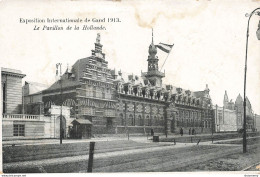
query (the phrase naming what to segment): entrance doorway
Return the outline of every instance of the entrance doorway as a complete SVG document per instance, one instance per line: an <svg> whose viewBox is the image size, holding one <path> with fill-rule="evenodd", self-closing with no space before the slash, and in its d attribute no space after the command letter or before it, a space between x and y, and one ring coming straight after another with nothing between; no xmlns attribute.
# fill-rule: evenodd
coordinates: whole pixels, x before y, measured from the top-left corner
<svg viewBox="0 0 260 177"><path fill-rule="evenodd" d="M107 125L106 123L107 129L107 133L114 133L113 130L114 132L113 126L113 122L112 118L107 118Z"/></svg>

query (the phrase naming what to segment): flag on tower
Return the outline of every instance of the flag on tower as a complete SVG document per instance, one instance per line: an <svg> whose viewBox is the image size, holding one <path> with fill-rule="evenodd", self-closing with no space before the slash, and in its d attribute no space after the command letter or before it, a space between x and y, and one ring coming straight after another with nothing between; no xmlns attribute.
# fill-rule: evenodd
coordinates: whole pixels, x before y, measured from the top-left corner
<svg viewBox="0 0 260 177"><path fill-rule="evenodd" d="M158 43L160 44L156 45L156 47L167 53L170 53L171 49L172 49L173 45L166 44L162 43Z"/></svg>

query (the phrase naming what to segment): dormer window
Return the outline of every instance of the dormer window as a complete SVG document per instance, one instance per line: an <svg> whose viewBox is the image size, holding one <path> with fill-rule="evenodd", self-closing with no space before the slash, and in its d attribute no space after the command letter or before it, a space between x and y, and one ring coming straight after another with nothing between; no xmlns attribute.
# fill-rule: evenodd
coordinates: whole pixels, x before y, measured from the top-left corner
<svg viewBox="0 0 260 177"><path fill-rule="evenodd" d="M189 97L191 95L191 91L190 90L186 90L185 92Z"/></svg>
<svg viewBox="0 0 260 177"><path fill-rule="evenodd" d="M180 94L182 93L182 88L176 88L177 93Z"/></svg>

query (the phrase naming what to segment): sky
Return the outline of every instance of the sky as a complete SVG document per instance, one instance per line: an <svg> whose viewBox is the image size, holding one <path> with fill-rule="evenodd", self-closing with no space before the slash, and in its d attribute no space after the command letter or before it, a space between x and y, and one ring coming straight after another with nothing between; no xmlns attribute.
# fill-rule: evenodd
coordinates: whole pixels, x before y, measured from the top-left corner
<svg viewBox="0 0 260 177"><path fill-rule="evenodd" d="M243 96L244 67L246 47L246 33L248 17L244 16L259 6L259 1L237 0L218 1L214 0L206 1L197 0L190 1L184 0L170 1L163 1L81 1L41 1L26 3L22 1L0 1L0 42L0 51L1 55L0 66L20 70L27 76L22 81L33 81L51 85L55 80L55 70L56 63L62 63L62 70L74 64L77 60L91 55L97 33L101 33L101 41L109 68L120 70L124 72L141 75L141 71L146 72L147 66L148 48L152 39L152 27L154 32L154 40L156 44L161 42L175 45L161 71L165 70L166 76L163 80L163 84L169 84L194 91L203 90L208 84L213 103L222 106L225 90L227 90L229 98L235 100L239 93ZM250 22L248 50L247 93L255 113L260 114L260 43L255 36L260 16L253 15ZM120 18L120 23L97 22L69 23L21 23L20 18L26 19L67 18L94 19ZM107 30L33 30L35 25L41 28L45 25L50 27L57 25L65 28L70 24L73 28L76 24L81 29L83 25L105 26ZM160 69L168 54L158 50L159 63Z"/></svg>

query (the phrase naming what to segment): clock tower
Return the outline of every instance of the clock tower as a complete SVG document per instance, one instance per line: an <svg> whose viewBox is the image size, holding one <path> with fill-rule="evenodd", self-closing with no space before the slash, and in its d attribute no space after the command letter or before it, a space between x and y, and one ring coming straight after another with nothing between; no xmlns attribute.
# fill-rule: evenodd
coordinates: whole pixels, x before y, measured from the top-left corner
<svg viewBox="0 0 260 177"><path fill-rule="evenodd" d="M159 71L158 64L158 60L159 62L158 56L156 56L157 52L157 49L155 45L154 46L153 37L153 31L152 34L152 43L150 44L148 52L149 54L147 61L148 61L148 72L144 73L143 74L145 78L149 80L149 81L152 86L161 87L162 87L162 78L165 77L165 73Z"/></svg>

